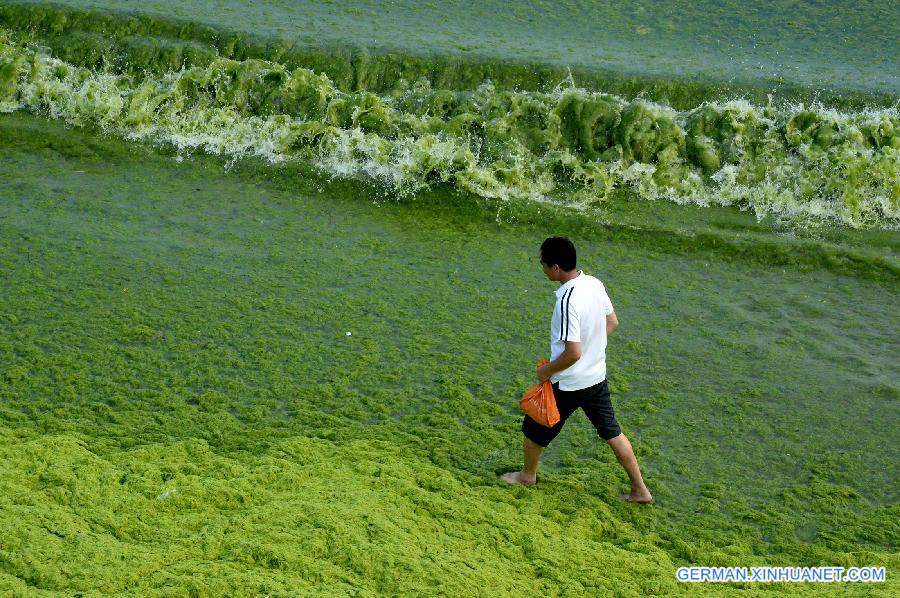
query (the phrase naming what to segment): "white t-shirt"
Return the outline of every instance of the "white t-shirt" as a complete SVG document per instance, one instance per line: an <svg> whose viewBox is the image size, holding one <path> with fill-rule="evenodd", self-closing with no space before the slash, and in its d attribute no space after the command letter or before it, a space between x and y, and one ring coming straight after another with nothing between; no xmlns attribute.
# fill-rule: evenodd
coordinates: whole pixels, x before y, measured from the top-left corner
<svg viewBox="0 0 900 598"><path fill-rule="evenodd" d="M552 376L551 381L559 384L560 390L571 391L578 390L595 385L606 379L606 361L605 350L607 345L606 316L614 312L613 307L603 284L596 278L579 271L579 275L562 285L555 292L556 300L551 322L551 362L564 352L566 341L581 342L582 356L577 362L567 369Z"/></svg>

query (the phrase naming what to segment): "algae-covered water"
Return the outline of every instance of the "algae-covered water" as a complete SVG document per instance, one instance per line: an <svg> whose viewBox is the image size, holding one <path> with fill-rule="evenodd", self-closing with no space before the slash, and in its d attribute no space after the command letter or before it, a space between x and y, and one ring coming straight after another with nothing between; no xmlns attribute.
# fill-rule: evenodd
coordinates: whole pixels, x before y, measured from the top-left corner
<svg viewBox="0 0 900 598"><path fill-rule="evenodd" d="M896 95L900 82L895 53L900 30L900 18L891 2L834 0L826 2L708 0L658 2L639 0L626 3L603 1L553 1L513 2L486 0L476 3L461 1L362 0L354 2L280 0L258 3L249 11L245 3L234 0L196 0L187 4L162 0L142 0L140 13L157 17L169 17L279 39L291 44L382 50L405 53L487 58L499 62L533 61L584 70L668 79L674 76L744 82L765 80L772 87L800 85L825 93L864 90ZM65 0L59 4L86 9L133 9L130 3L113 0Z"/></svg>
<svg viewBox="0 0 900 598"><path fill-rule="evenodd" d="M462 3L173 3L153 0L136 8L125 2L3 3L0 11L0 593L15 595L571 595L722 594L895 595L898 566L898 257L900 122L897 115L896 11L879 4L806 3L629 5L516 3L467 9ZM573 237L582 267L605 281L622 324L609 347L610 382L619 419L635 448L657 503L646 509L617 501L628 480L583 416L576 416L545 456L539 487L506 488L494 474L521 465L518 396L531 382L533 363L544 354L552 287L539 272L536 248L551 233ZM683 565L884 566L888 581L876 584L680 584L674 570Z"/></svg>
<svg viewBox="0 0 900 598"><path fill-rule="evenodd" d="M735 206L801 229L823 225L894 229L900 224L900 120L893 96L863 95L846 104L832 98L834 105L817 103L810 94L768 92L758 81L731 89L714 79L705 84L648 78L578 77L553 65L508 64L457 57L331 49L222 31L211 26L154 18L14 5L0 9L0 55L5 65L0 73L0 109L40 111L74 124L92 124L131 139L170 144L185 152L199 149L231 156L256 155L275 163L298 160L316 163L325 176L364 176L402 197L444 182L481 197L511 201L538 201L587 208L606 202L620 189L646 200L664 200L682 204Z"/></svg>

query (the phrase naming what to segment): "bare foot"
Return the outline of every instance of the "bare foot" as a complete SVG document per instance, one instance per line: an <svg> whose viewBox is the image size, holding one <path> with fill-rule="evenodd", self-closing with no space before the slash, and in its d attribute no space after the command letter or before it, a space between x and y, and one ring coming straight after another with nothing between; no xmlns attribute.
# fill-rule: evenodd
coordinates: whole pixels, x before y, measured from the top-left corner
<svg viewBox="0 0 900 598"><path fill-rule="evenodd" d="M621 499L630 502L641 504L652 504L653 498L648 489L643 492L639 493L633 492L629 494L624 494L620 496Z"/></svg>
<svg viewBox="0 0 900 598"><path fill-rule="evenodd" d="M537 482L537 478L536 474L532 480L525 476L519 471L514 472L508 472L501 475L500 478L507 483L515 485L534 486Z"/></svg>

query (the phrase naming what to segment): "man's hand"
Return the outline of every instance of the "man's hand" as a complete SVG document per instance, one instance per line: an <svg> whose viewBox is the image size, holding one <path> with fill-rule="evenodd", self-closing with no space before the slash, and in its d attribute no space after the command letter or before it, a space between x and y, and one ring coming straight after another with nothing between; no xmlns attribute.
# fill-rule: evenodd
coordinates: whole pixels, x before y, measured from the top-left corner
<svg viewBox="0 0 900 598"><path fill-rule="evenodd" d="M566 341L564 351L554 360L538 368L537 369L537 378L541 384L553 375L570 367L580 359L582 354L581 343L572 341Z"/></svg>
<svg viewBox="0 0 900 598"><path fill-rule="evenodd" d="M551 377L552 373L549 369L551 362L537 368L537 376L539 383L542 383Z"/></svg>
<svg viewBox="0 0 900 598"><path fill-rule="evenodd" d="M612 312L606 316L606 331L607 337L611 335L615 331L619 324L617 317L615 313L616 312Z"/></svg>

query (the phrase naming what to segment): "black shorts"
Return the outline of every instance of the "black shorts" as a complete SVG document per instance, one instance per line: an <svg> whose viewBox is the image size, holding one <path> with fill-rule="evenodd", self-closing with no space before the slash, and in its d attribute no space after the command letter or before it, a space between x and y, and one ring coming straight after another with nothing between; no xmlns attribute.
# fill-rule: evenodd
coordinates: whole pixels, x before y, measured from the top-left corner
<svg viewBox="0 0 900 598"><path fill-rule="evenodd" d="M561 420L551 428L541 425L526 415L522 425L522 431L525 436L540 446L546 447L560 432L567 419L580 407L597 430L599 436L605 440L609 440L621 434L621 429L615 418L610 398L610 393L606 379L595 385L587 388L574 391L563 391L559 389L558 383L553 385L553 390Z"/></svg>

